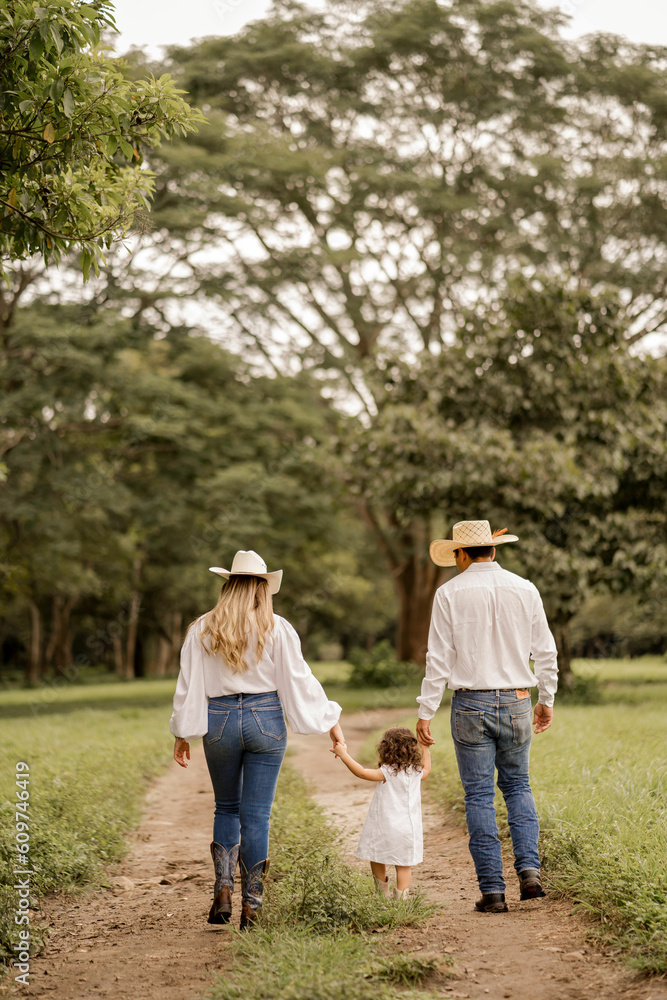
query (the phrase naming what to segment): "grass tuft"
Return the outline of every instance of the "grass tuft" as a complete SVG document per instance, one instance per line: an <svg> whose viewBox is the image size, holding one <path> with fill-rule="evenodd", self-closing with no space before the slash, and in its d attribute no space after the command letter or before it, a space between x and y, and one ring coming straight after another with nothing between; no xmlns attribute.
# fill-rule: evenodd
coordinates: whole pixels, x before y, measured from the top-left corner
<svg viewBox="0 0 667 1000"><path fill-rule="evenodd" d="M596 920L599 937L624 950L631 964L649 973L667 973L667 762L664 755L664 708L608 705L585 709L561 709L559 726L552 731L550 740L535 745L535 791L543 828L544 869L551 889L574 900Z"/></svg>
<svg viewBox="0 0 667 1000"><path fill-rule="evenodd" d="M375 893L370 875L361 874L343 861L337 835L308 794L306 782L294 771L286 765L282 770L272 817L271 877L266 890L266 922L274 926L299 924L321 932L347 927L359 931L380 927L389 928L419 923L438 910L419 893L397 904Z"/></svg>
<svg viewBox="0 0 667 1000"><path fill-rule="evenodd" d="M439 970L443 964L453 966L453 958L446 954L439 956L419 956L411 954L396 954L382 959L375 967L373 973L379 980L386 980L408 986L413 986L423 981L426 977Z"/></svg>
<svg viewBox="0 0 667 1000"><path fill-rule="evenodd" d="M231 950L233 957L232 967L217 975L207 996L214 1000L394 1000L397 996L395 985L399 980L380 974L382 963L369 964L369 944L362 936L339 930L327 935L315 934L306 927L289 928L265 925L254 929L250 934L237 934ZM409 1000L433 1000L433 994L412 989ZM419 980L411 979L407 983L412 986Z"/></svg>

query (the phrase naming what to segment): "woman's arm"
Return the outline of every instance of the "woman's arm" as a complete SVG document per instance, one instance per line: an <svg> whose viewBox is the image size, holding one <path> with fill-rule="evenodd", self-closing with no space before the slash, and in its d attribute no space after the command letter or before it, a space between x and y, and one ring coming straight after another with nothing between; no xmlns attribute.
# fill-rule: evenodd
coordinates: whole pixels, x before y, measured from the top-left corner
<svg viewBox="0 0 667 1000"><path fill-rule="evenodd" d="M174 752L174 760L181 766L187 768L190 757L190 745L184 738L177 737L175 741Z"/></svg>
<svg viewBox="0 0 667 1000"><path fill-rule="evenodd" d="M423 764L421 780L423 780L428 777L431 771L431 756L429 747L422 745L421 749L422 753L422 764Z"/></svg>
<svg viewBox="0 0 667 1000"><path fill-rule="evenodd" d="M208 707L205 687L204 670L205 651L199 639L201 628L200 623L195 623L187 633L180 655L180 668L173 701L173 710L170 722L170 731L176 739L183 739L189 742L202 738L208 732Z"/></svg>
<svg viewBox="0 0 667 1000"><path fill-rule="evenodd" d="M335 702L329 701L321 684L315 677L303 656L298 635L289 622L275 614L273 657L276 674L276 687L288 721L293 732L303 734L319 734L330 733L341 742L342 730L336 728L339 723L342 708Z"/></svg>
<svg viewBox="0 0 667 1000"><path fill-rule="evenodd" d="M346 744L338 741L330 752L341 759L351 773L360 778L371 781L385 781L384 775L381 769L373 769L365 768L351 757L347 752Z"/></svg>

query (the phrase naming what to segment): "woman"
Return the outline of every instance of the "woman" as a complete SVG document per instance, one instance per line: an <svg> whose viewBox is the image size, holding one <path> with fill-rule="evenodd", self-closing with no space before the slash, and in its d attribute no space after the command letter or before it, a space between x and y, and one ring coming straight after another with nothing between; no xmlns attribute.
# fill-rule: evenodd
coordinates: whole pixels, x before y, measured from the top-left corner
<svg viewBox="0 0 667 1000"><path fill-rule="evenodd" d="M242 893L241 929L253 923L261 909L264 878L269 867L268 854L269 822L279 772L286 749L287 735L283 710L293 731L304 734L330 733L333 743L345 741L338 721L342 710L336 702L330 702L302 656L298 635L287 621L272 612L272 595L279 591L283 570L270 572L257 552L240 550L235 555L231 570L211 566L211 571L227 579L215 608L191 624L183 646L170 730L175 737L174 759L183 767L188 767L191 740L202 738L215 798L215 815L211 850L215 871L214 899L207 922L217 924L230 921L236 864L240 862Z"/></svg>

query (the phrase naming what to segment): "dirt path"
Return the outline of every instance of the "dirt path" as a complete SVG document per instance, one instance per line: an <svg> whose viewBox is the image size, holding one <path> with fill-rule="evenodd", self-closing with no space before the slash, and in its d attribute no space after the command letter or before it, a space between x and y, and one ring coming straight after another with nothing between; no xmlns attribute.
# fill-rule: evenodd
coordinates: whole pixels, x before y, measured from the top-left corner
<svg viewBox="0 0 667 1000"><path fill-rule="evenodd" d="M195 1000L210 984L214 971L224 966L228 937L226 929L209 926L204 920L210 903L212 867L208 856L212 819L212 796L201 745L196 746L187 773L175 765L153 783L146 800L142 823L109 889L66 900L50 899L38 917L52 929L44 954L30 962L31 986L17 988L9 978L0 988L0 995L38 997L42 1000ZM425 803L425 862L415 870L415 880L443 909L425 928L406 928L392 934L397 950L453 954L458 978L439 985L443 996L490 1000L667 1000L667 983L645 983L608 958L585 946L585 928L568 906L549 900L519 904L514 878L508 879L510 911L507 915L477 915L472 908L476 896L474 874L464 834ZM290 761L312 782L315 796L344 834L348 860L365 871L367 865L352 858L373 788L357 780L328 753L328 739L292 736ZM351 753L355 753L370 730L401 720L386 710L347 718L345 730Z"/></svg>
<svg viewBox="0 0 667 1000"><path fill-rule="evenodd" d="M109 889L62 901L53 897L36 916L36 922L49 924L52 932L43 954L30 962L30 985L9 994L46 1000L126 1000L193 1000L210 984L214 972L223 965L227 936L224 928L217 928L204 922L210 904L212 867L209 851L212 829L213 799L201 743L193 747L191 764L186 772L175 763L153 783L146 799L141 825L133 836L131 850L119 867Z"/></svg>

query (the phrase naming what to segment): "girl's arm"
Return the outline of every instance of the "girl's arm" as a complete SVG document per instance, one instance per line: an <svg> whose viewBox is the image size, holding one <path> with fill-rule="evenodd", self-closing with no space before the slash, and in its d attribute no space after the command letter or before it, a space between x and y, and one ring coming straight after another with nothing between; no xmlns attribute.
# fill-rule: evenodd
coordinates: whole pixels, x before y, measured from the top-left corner
<svg viewBox="0 0 667 1000"><path fill-rule="evenodd" d="M365 768L352 758L347 752L346 744L337 741L330 752L341 759L351 773L360 778L371 781L386 781L381 769L373 769Z"/></svg>
<svg viewBox="0 0 667 1000"><path fill-rule="evenodd" d="M431 771L431 758L430 749L426 746L422 745L421 749L422 753L422 762L423 766L421 780L423 780L428 777Z"/></svg>

